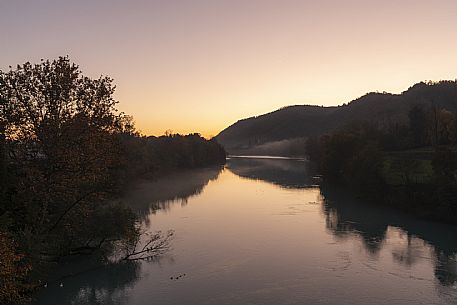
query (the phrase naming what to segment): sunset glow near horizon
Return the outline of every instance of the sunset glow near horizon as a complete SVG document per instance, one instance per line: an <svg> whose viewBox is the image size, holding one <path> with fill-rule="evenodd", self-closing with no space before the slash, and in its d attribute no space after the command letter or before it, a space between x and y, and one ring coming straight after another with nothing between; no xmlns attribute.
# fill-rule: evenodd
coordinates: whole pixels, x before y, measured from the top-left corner
<svg viewBox="0 0 457 305"><path fill-rule="evenodd" d="M95 78L103 74L112 77L117 87L116 99L120 101L118 108L134 117L138 129L148 135L161 135L167 130L180 133L198 132L207 137L214 135L240 119L269 112L288 105L307 104L330 106L346 103L368 92L381 91L400 93L419 81L453 79L457 78L457 0L415 1L334 0L306 1L233 0L157 1L12 1L0 0L0 37L3 45L0 51L0 70L29 61L37 64L41 58L52 59L66 55L79 66L84 74Z"/></svg>

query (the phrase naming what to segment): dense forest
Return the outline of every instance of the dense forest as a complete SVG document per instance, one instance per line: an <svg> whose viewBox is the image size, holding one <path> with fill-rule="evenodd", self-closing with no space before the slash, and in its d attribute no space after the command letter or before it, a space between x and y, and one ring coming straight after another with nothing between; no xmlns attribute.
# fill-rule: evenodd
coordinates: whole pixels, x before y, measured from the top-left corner
<svg viewBox="0 0 457 305"><path fill-rule="evenodd" d="M117 102L113 96L115 89L112 78L106 77L92 79L83 75L78 67L65 56L52 61L44 60L37 64L26 63L6 72L0 71L0 294L0 304L13 304L27 302L33 290L42 285L47 271L52 264L65 257L79 255L96 255L106 258L115 251L122 260L135 259L141 254L153 255L164 247L170 235L165 234L152 234L146 246L139 247L140 233L138 216L128 207L114 202L128 181L140 176L152 178L177 169L199 167L225 163L225 152L215 139L207 140L196 134L185 135L169 134L159 137L148 137L140 135L135 129L132 118L115 109Z"/></svg>
<svg viewBox="0 0 457 305"><path fill-rule="evenodd" d="M317 137L309 137L307 144L307 149L310 159L317 164L319 172L323 174L326 183L340 184L348 187L364 198L403 209L425 218L448 222L457 223L457 113L439 107L416 104L408 111L408 120L406 124L397 124L386 127L372 122L362 121L352 123L331 133Z"/></svg>
<svg viewBox="0 0 457 305"><path fill-rule="evenodd" d="M452 112L457 110L457 83L453 81L441 81L439 82L422 82L414 85L407 90L400 94L392 94L384 92L372 92L341 106L333 107L324 107L308 105L298 105L285 107L270 113L241 120L221 131L216 138L226 149L229 154L255 154L296 155L305 152L296 147L300 139L312 136L319 136L341 128L355 120L365 120L375 123L382 128L392 128L396 125L408 125L408 114L410 109L416 105L421 105L425 110L434 107Z"/></svg>

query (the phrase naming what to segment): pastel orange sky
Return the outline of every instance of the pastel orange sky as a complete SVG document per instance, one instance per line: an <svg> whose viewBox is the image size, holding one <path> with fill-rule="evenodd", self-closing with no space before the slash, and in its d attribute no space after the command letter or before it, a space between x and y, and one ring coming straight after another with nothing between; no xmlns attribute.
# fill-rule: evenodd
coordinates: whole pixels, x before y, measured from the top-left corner
<svg viewBox="0 0 457 305"><path fill-rule="evenodd" d="M40 58L52 59L66 54L89 76L109 75L115 79L119 109L134 116L138 128L145 134L158 135L169 129L180 133L199 132L206 136L214 135L239 119L268 112L289 104L339 105L371 91L386 91L397 93L422 80L456 79L457 75L457 0L421 1L324 0L320 1L217 0L159 1L52 1L0 0L0 69L26 61L39 62Z"/></svg>

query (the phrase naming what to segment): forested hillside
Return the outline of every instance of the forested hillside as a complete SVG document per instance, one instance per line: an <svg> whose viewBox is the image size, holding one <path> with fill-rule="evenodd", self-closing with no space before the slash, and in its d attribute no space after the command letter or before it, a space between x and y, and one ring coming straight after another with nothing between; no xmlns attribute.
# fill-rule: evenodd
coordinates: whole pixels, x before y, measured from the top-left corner
<svg viewBox="0 0 457 305"><path fill-rule="evenodd" d="M454 112L457 108L457 87L455 81L442 81L438 82L423 82L416 84L400 94L380 93L369 93L344 105L336 107L324 107L305 105L298 105L282 108L273 112L239 121L222 131L217 137L218 141L223 145L229 153L248 153L255 150L259 145L263 147L267 143L312 136L318 136L337 129L353 121L367 121L377 124L380 128L387 129L407 123L409 110L416 105L421 105L425 108L434 107Z"/></svg>

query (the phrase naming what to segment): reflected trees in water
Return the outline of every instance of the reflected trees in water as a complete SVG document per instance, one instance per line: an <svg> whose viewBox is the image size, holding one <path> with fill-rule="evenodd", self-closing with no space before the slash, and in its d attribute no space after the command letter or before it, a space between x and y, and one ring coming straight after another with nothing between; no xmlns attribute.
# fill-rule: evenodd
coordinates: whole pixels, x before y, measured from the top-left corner
<svg viewBox="0 0 457 305"><path fill-rule="evenodd" d="M392 249L392 257L397 263L408 266L416 264L420 258L430 254L434 262L435 277L443 285L457 285L457 227L450 225L437 223L421 220L407 215L397 210L366 203L356 199L343 189L326 186L321 186L322 206L326 226L329 232L339 239L344 239L356 235L362 240L362 244L369 255L376 258L384 246L386 239L395 238L402 241ZM307 162L300 162L288 160L258 159L247 159L238 158L229 160L227 167L233 173L244 178L264 181L282 187L300 189L310 187L312 183L312 173L307 166ZM431 254L423 253L428 250Z"/></svg>
<svg viewBox="0 0 457 305"><path fill-rule="evenodd" d="M134 285L139 277L140 269L140 262L125 261L121 263L110 264L97 260L93 260L90 264L86 261L82 262L72 262L61 267L69 274L65 277L59 277L51 278L43 295L38 304L53 304L53 301L58 299L64 304L119 304L120 300L128 300L128 289ZM61 282L64 287L59 287Z"/></svg>
<svg viewBox="0 0 457 305"><path fill-rule="evenodd" d="M179 203L186 206L189 198L200 194L210 181L215 181L223 169L222 165L173 173L156 180L144 180L139 182L131 187L119 201L131 207L141 219L144 222L149 223L148 217L151 213L155 213L159 210L164 211L169 211L172 205Z"/></svg>
<svg viewBox="0 0 457 305"><path fill-rule="evenodd" d="M322 207L326 220L327 229L338 238L355 235L360 237L367 252L375 256L383 248L383 244L387 238L392 237L402 240L401 244L395 245L392 254L393 259L398 263L408 266L414 265L418 260L427 254L423 252L428 248L434 261L435 276L442 285L453 285L457 283L457 227L450 225L429 222L406 215L399 211L358 201L343 191L326 188L320 188L324 199Z"/></svg>

